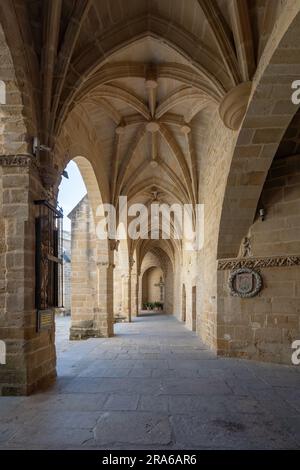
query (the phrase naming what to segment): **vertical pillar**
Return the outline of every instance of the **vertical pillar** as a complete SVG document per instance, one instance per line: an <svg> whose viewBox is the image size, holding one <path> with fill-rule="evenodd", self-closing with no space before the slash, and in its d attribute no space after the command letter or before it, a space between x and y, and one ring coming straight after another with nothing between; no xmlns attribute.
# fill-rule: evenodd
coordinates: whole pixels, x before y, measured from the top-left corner
<svg viewBox="0 0 300 470"><path fill-rule="evenodd" d="M136 317L137 315L137 275L135 271L134 270L131 274L131 311L132 317Z"/></svg>
<svg viewBox="0 0 300 470"><path fill-rule="evenodd" d="M110 337L114 335L113 324L114 326L113 301L113 271L114 267L113 258L113 253L109 252L109 256L107 261L99 262L97 263L98 271L98 305L96 309L94 323L94 329L98 332L97 336L106 337Z"/></svg>
<svg viewBox="0 0 300 470"><path fill-rule="evenodd" d="M87 195L73 210L69 215L72 223L72 237L71 276L72 280L71 299L71 318L72 322L70 330L70 339L75 340L88 339L86 338L101 336L94 323L94 319L97 308L98 275L96 262L97 258L97 243L93 215Z"/></svg>
<svg viewBox="0 0 300 470"><path fill-rule="evenodd" d="M98 268L98 300L97 313L95 317L95 324L101 335L101 336L110 337L114 335L114 270L115 266L114 261L114 255L116 250L117 252L119 242L116 240L107 240L108 248L107 258L105 255L103 260L99 260L97 264Z"/></svg>
<svg viewBox="0 0 300 470"><path fill-rule="evenodd" d="M122 312L126 318L126 319L129 323L131 320L131 278L130 274L127 273L122 275L122 291L123 297L122 301L123 307L123 312Z"/></svg>
<svg viewBox="0 0 300 470"><path fill-rule="evenodd" d="M142 309L142 296L143 298L142 289L142 276L140 272L138 272L137 286L138 292L138 298L137 305L138 303L137 312L137 316L139 313Z"/></svg>
<svg viewBox="0 0 300 470"><path fill-rule="evenodd" d="M28 155L0 156L0 339L6 344L6 364L0 365L0 395L25 395L30 393L41 385L53 380L56 374L55 368L56 362L54 340L54 325L45 331L37 331L37 318L35 306L35 211L34 200L46 197L42 186L38 170L35 164L35 158Z"/></svg>
<svg viewBox="0 0 300 470"><path fill-rule="evenodd" d="M114 323L123 321L124 320L123 311L123 290L122 271L119 267L115 267L114 270Z"/></svg>
<svg viewBox="0 0 300 470"><path fill-rule="evenodd" d="M129 284L128 288L129 304L130 322L131 321L133 316L136 316L136 279L134 267L135 261L134 257L131 254L129 257Z"/></svg>
<svg viewBox="0 0 300 470"><path fill-rule="evenodd" d="M122 310L121 317L119 317L119 321L130 321L130 300L128 295L129 289L128 284L129 286L129 277L128 273L123 273L121 277L122 283Z"/></svg>

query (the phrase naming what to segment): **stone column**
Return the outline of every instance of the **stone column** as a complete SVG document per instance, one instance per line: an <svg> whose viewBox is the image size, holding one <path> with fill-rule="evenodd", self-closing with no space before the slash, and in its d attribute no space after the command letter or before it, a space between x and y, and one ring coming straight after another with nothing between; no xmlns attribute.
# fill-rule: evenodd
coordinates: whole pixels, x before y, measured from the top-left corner
<svg viewBox="0 0 300 470"><path fill-rule="evenodd" d="M137 286L137 276L136 272L132 272L131 277L131 313L132 317L136 317L137 315L137 308L138 310L137 301L137 295L138 291Z"/></svg>
<svg viewBox="0 0 300 470"><path fill-rule="evenodd" d="M105 337L110 337L114 335L113 327L114 323L113 306L113 271L114 267L113 260L113 255L110 255L108 261L99 262L97 263L98 271L98 305L95 312L94 327L97 332L98 332L98 336Z"/></svg>
<svg viewBox="0 0 300 470"><path fill-rule="evenodd" d="M131 321L133 316L136 316L136 270L134 267L135 263L135 259L131 254L129 257L129 283L128 288L129 306L130 320L128 321Z"/></svg>
<svg viewBox="0 0 300 470"><path fill-rule="evenodd" d="M131 320L131 279L130 272L128 275L128 273L122 275L122 296L123 294L122 303L122 312L128 322L132 321Z"/></svg>
<svg viewBox="0 0 300 470"><path fill-rule="evenodd" d="M33 200L47 198L43 191L38 170L35 163L36 159L29 155L19 155L17 156L0 156L0 339L6 344L6 364L0 366L0 395L25 395L30 393L41 385L53 380L56 374L55 368L56 362L54 340L54 325L46 331L37 331L37 313L35 307L35 225L36 207Z"/></svg>
<svg viewBox="0 0 300 470"><path fill-rule="evenodd" d="M98 304L97 297L98 284L97 251L97 242L95 234L94 220L87 195L72 212L69 216L72 222L72 242L71 277L72 281L71 306L71 318L72 322L70 330L70 340L78 340L101 336L94 323L94 319Z"/></svg>
<svg viewBox="0 0 300 470"><path fill-rule="evenodd" d="M115 267L114 272L114 321L115 323L119 322L124 321L123 310L123 294L122 275L122 271L119 267Z"/></svg>
<svg viewBox="0 0 300 470"><path fill-rule="evenodd" d="M96 262L96 278L95 282L96 288L95 298L91 298L90 307L85 319L82 313L79 312L79 316L72 320L72 325L70 331L70 340L76 340L85 339L93 337L109 337L113 336L113 326L114 322L113 305L113 272L114 268L113 257L113 251L110 250L105 260Z"/></svg>
<svg viewBox="0 0 300 470"><path fill-rule="evenodd" d="M142 276L140 272L139 272L137 276L137 287L138 291L137 308L137 317L142 308Z"/></svg>

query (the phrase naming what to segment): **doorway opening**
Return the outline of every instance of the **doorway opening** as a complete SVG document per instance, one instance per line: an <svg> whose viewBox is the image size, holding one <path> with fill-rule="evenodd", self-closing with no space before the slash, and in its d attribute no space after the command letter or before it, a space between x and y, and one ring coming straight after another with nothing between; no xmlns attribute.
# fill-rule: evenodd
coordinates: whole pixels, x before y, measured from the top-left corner
<svg viewBox="0 0 300 470"><path fill-rule="evenodd" d="M62 359L62 352L67 353L73 349L70 339L70 333L72 317L74 313L74 309L72 309L72 296L76 295L77 288L74 282L74 266L76 266L76 250L72 249L72 243L77 236L72 225L72 219L71 215L80 210L85 203L88 210L87 199L87 190L81 173L75 161L71 160L65 168L58 190L58 205L62 209L63 213L62 256L63 262L63 278L62 286L63 308L57 309L55 321L56 332L55 341L57 361L57 373L59 377L69 376L73 374L73 361L70 356L69 360Z"/></svg>
<svg viewBox="0 0 300 470"><path fill-rule="evenodd" d="M162 313L164 308L165 294L165 290L164 273L161 267L153 266L145 271L142 278L142 310L144 311L157 313L158 312Z"/></svg>

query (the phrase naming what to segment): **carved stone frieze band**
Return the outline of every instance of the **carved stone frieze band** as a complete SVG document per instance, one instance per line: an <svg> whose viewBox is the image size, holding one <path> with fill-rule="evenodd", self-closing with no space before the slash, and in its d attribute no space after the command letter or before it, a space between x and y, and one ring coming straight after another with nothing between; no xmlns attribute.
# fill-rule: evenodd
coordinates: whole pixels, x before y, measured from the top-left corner
<svg viewBox="0 0 300 470"><path fill-rule="evenodd" d="M234 258L224 259L218 260L218 270L232 270L242 268L248 268L252 269L259 268L284 267L295 266L300 266L300 255L291 255L287 256L261 257L238 258Z"/></svg>
<svg viewBox="0 0 300 470"><path fill-rule="evenodd" d="M27 167L31 165L37 166L36 165L36 163L35 158L29 155L3 155L1 156L0 157L0 166L7 167Z"/></svg>
<svg viewBox="0 0 300 470"><path fill-rule="evenodd" d="M99 261L101 262L97 262L98 269L105 268L110 269L108 268L113 269L115 268L115 264L107 261Z"/></svg>

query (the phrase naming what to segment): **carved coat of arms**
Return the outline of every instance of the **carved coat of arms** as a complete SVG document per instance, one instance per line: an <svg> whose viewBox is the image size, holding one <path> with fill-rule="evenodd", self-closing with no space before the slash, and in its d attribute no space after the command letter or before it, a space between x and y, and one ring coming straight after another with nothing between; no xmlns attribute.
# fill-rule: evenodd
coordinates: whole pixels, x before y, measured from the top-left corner
<svg viewBox="0 0 300 470"><path fill-rule="evenodd" d="M241 268L231 272L228 282L231 295L240 297L245 298L253 297L257 295L260 291L262 287L262 280L261 276L258 272L248 268Z"/></svg>

